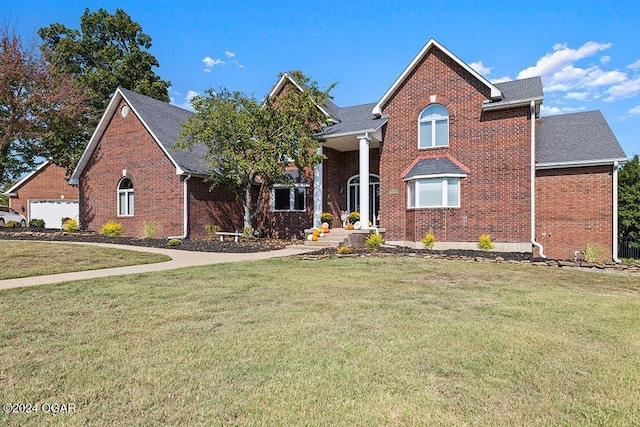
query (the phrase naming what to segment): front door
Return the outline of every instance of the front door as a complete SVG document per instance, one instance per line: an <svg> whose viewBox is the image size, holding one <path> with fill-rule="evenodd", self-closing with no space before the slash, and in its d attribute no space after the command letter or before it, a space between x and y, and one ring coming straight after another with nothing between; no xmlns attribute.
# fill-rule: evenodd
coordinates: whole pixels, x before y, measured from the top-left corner
<svg viewBox="0 0 640 427"><path fill-rule="evenodd" d="M372 216L369 220L374 226L378 226L379 203L380 185L379 180L379 176L371 174L369 176L369 211ZM359 212L359 190L360 180L359 175L355 175L348 180L348 195L347 206L348 212Z"/></svg>

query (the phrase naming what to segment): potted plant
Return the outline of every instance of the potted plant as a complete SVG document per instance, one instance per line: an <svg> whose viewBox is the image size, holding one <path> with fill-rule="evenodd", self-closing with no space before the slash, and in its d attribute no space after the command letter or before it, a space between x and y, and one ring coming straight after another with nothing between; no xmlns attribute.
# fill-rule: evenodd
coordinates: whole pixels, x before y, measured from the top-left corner
<svg viewBox="0 0 640 427"><path fill-rule="evenodd" d="M350 212L347 217L347 221L351 224L354 224L360 220L360 216L359 212Z"/></svg>
<svg viewBox="0 0 640 427"><path fill-rule="evenodd" d="M326 223L328 223L330 229L334 217L331 213L327 212L323 212L320 216L320 220L321 224Z"/></svg>

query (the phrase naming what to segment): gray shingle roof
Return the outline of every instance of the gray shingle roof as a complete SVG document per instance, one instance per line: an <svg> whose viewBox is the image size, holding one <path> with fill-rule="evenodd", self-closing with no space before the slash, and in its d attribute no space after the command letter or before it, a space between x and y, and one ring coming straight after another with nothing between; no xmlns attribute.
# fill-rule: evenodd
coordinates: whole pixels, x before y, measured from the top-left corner
<svg viewBox="0 0 640 427"><path fill-rule="evenodd" d="M595 162L603 160L618 160L626 158L625 154L601 112L596 110L578 113L543 117L536 122L536 164L555 163L568 163Z"/></svg>
<svg viewBox="0 0 640 427"><path fill-rule="evenodd" d="M506 107L513 104L519 104L532 100L541 101L544 97L542 84L540 76L498 83L494 85L502 92L503 98L498 101L489 102L484 104L483 108L487 110L489 109Z"/></svg>
<svg viewBox="0 0 640 427"><path fill-rule="evenodd" d="M458 175L466 175L466 172L459 166L447 157L441 157L437 158L429 158L420 160L405 174L404 179L407 180L418 176L441 175L449 174Z"/></svg>
<svg viewBox="0 0 640 427"><path fill-rule="evenodd" d="M321 137L329 137L344 134L348 134L374 130L378 129L387 122L387 118L377 118L372 114L372 110L376 103L366 104L342 108L339 109L337 117L341 122L328 127L322 132Z"/></svg>
<svg viewBox="0 0 640 427"><path fill-rule="evenodd" d="M193 113L184 109L126 89L120 88L124 96L134 110L138 113L140 117L180 168L186 172L199 173L206 173L207 169L204 161L206 150L205 145L195 145L192 150L183 150L175 148L182 126Z"/></svg>

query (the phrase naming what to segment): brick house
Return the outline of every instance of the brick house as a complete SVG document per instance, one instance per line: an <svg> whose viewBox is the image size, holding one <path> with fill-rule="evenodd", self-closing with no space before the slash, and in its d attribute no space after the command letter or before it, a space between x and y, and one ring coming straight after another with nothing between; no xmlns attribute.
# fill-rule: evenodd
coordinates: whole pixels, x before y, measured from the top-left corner
<svg viewBox="0 0 640 427"><path fill-rule="evenodd" d="M433 39L426 44L377 103L341 108L329 101L319 107L333 121L322 133L324 161L289 187L274 188L269 195L262 222L256 225L270 234L282 236L301 234L303 229L319 222L320 212L333 212L338 227L342 211L357 211L374 226L384 228L388 243L421 247L420 240L431 229L437 237L436 248L475 248L479 235L489 233L493 238L498 250L530 252L555 258L572 258L590 242L600 244L609 258L617 256L617 167L627 159L600 111L540 118L540 110L544 97L540 77L493 84ZM141 227L144 221L154 220L161 225L161 235L200 236L205 223L215 223L226 229L237 229L242 223L240 207L224 188L208 192L201 150L188 153L173 150L181 124L192 113L119 88L70 181L80 184L80 220L92 230L115 216L129 231ZM288 84L298 84L286 73L270 92L273 97Z"/></svg>
<svg viewBox="0 0 640 427"><path fill-rule="evenodd" d="M9 197L9 206L24 215L28 222L35 218L44 220L46 228L61 228L63 217L78 218L78 188L67 184L67 173L65 169L47 161L45 161L35 170L28 174L5 192Z"/></svg>

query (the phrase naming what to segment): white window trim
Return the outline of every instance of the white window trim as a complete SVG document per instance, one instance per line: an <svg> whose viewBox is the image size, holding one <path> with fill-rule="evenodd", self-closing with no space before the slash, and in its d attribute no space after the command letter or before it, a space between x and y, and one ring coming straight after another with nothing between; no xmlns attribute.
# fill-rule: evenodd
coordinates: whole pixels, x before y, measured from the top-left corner
<svg viewBox="0 0 640 427"><path fill-rule="evenodd" d="M132 189L120 189L120 185L124 179L128 179L132 182L130 178L124 177L118 181L117 188L117 208L116 217L134 217L135 201L135 187ZM129 212L125 214L121 214L121 194L125 194L126 211ZM129 196L128 198L129 193L133 194L134 204L133 209L129 205Z"/></svg>
<svg viewBox="0 0 640 427"><path fill-rule="evenodd" d="M270 193L270 210L274 212L305 212L307 209L307 193L306 189L310 187L308 184L297 184L292 186L278 185L272 186ZM275 189L289 189L289 209L275 209ZM300 188L304 189L304 205L303 209L294 209L295 202L294 195L294 190Z"/></svg>
<svg viewBox="0 0 640 427"><path fill-rule="evenodd" d="M461 178L467 177L466 175L452 174L448 174L444 175L440 175L436 176L430 175L412 177L409 179L405 179L407 191L407 209L441 209L445 208L452 209L456 209L461 207ZM419 206L419 191L416 187L417 182L425 179L434 180L441 180L441 205L435 206ZM448 189L449 179L457 180L457 195L458 205L448 205ZM411 184L414 184L414 195L413 206L411 206L410 188Z"/></svg>
<svg viewBox="0 0 640 427"><path fill-rule="evenodd" d="M422 110L419 115L418 122L418 149L428 149L448 147L449 145L449 115L445 116L439 116L432 118L420 118L424 111L430 107L434 105L440 105L448 111L442 104L430 104ZM436 122L446 119L447 144L443 145L436 145ZM431 145L427 146L421 146L421 134L422 132L421 127L421 123L431 122Z"/></svg>

